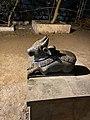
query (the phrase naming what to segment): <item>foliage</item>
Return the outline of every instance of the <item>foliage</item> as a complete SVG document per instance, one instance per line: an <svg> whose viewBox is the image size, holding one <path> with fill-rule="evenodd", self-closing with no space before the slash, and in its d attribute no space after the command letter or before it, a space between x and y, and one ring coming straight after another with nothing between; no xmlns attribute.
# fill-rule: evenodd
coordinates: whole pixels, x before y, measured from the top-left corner
<svg viewBox="0 0 90 120"><path fill-rule="evenodd" d="M14 6L16 0L0 0L0 11L8 12L9 13L11 11Z"/></svg>
<svg viewBox="0 0 90 120"><path fill-rule="evenodd" d="M15 4L16 0L0 0L0 22L3 21L3 22L7 22L8 18L8 17L10 14L10 13L12 10Z"/></svg>

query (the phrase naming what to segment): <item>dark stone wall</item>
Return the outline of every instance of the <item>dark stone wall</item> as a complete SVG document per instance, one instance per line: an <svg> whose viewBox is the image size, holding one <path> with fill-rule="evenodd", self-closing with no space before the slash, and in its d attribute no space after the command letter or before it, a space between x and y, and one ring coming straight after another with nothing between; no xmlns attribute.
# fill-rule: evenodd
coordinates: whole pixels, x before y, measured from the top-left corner
<svg viewBox="0 0 90 120"><path fill-rule="evenodd" d="M29 101L27 104L29 108L30 106L30 120L89 120L90 118L90 97L77 97L79 98L74 98L60 99L52 100L42 101L38 101L29 103Z"/></svg>

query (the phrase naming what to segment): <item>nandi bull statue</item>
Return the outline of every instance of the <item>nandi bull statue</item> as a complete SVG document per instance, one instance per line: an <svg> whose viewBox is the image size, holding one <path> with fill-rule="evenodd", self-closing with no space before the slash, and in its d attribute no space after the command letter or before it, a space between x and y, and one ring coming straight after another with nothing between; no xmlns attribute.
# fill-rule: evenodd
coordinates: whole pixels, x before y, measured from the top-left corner
<svg viewBox="0 0 90 120"><path fill-rule="evenodd" d="M63 50L60 51L56 50L55 46L48 46L49 40L50 39L46 36L44 37L38 41L37 41L33 44L31 48L27 49L27 52L29 56L34 56L34 57L32 61L32 62L27 70L28 70L28 74L27 78L28 78L36 74L36 73L40 73L44 75L45 75L49 73L54 73L59 72L68 73L72 71L75 65L76 59L76 57L72 52Z"/></svg>

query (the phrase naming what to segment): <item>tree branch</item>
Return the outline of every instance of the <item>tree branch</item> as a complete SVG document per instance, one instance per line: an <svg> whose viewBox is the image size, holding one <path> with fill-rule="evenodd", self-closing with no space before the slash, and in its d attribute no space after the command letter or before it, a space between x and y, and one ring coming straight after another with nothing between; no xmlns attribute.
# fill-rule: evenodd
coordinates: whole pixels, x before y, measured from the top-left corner
<svg viewBox="0 0 90 120"><path fill-rule="evenodd" d="M52 25L54 23L57 17L59 8L61 1L62 0L58 0L58 2L55 10L53 19L51 21Z"/></svg>
<svg viewBox="0 0 90 120"><path fill-rule="evenodd" d="M19 0L16 0L16 2L11 12L10 13L9 17L8 18L8 27L10 27L11 23L11 18L19 2Z"/></svg>

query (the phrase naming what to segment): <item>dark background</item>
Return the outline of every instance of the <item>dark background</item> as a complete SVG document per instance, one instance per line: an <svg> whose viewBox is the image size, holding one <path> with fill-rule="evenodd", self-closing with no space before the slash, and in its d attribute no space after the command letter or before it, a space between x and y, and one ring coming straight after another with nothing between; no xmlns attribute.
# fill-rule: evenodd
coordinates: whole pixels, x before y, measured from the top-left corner
<svg viewBox="0 0 90 120"><path fill-rule="evenodd" d="M12 17L12 20L17 21L28 21L26 20L31 21L33 19L44 20L48 20L52 19L56 5L55 3L54 7L53 4L53 1L55 0L20 0L20 1ZM61 3L60 8L58 12L58 15L56 20L57 22L61 21L68 22L72 22L72 21L74 22L76 18L77 12L80 6L80 1L82 0L62 0ZM1 3L0 8L1 6L0 13L0 23L4 23L7 22L8 18L8 16L13 7L13 5L8 5L9 7L8 6L7 8L7 3L2 6L2 1L0 0L0 5ZM87 0L87 5L86 3L85 9L83 13L83 16L81 16L81 20L83 18L90 18L90 0ZM9 1L11 0L7 0L8 2L8 4L12 4ZM53 7L53 12L52 9L52 5Z"/></svg>

